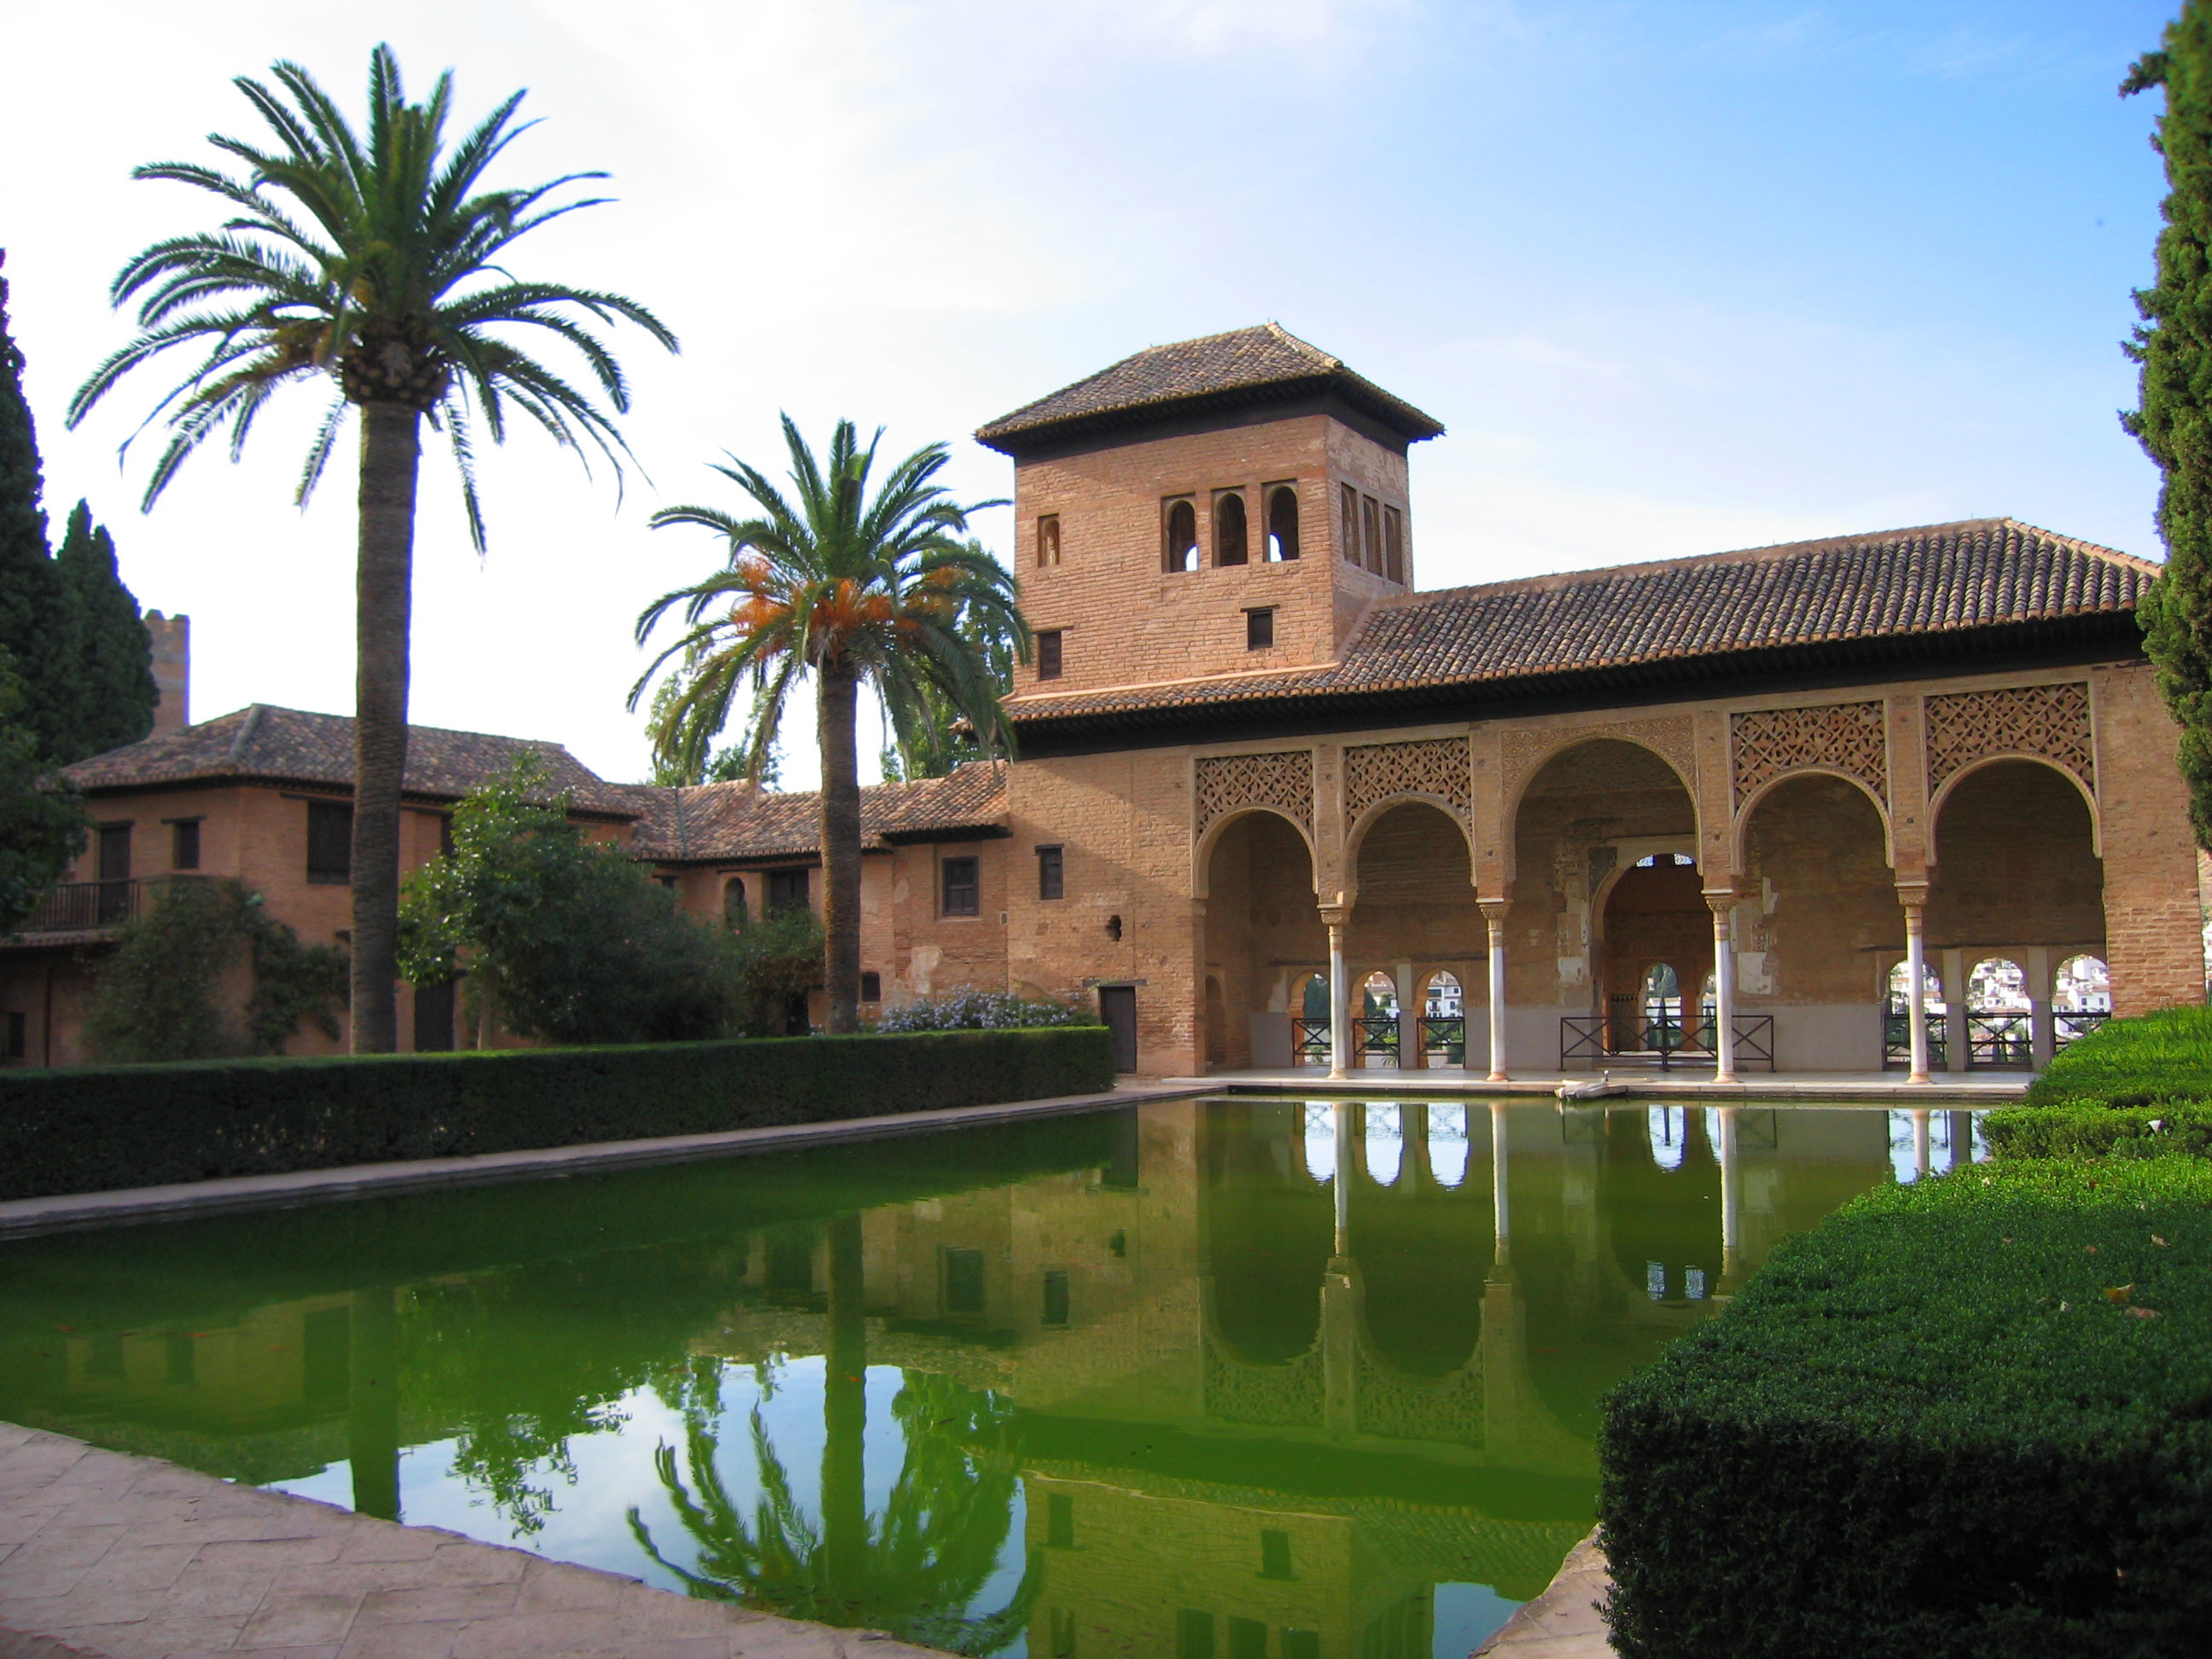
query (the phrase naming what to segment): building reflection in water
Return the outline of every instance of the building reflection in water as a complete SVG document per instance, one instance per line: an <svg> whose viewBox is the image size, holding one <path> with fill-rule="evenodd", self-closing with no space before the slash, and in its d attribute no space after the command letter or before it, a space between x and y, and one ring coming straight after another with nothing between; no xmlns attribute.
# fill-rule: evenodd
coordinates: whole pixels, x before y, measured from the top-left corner
<svg viewBox="0 0 2212 1659"><path fill-rule="evenodd" d="M1617 1108L1234 1100L1166 1105L1010 1132L11 1245L0 1288L0 1414L262 1482L343 1469L357 1508L400 1515L403 1448L441 1448L437 1467L407 1463L410 1510L452 1485L476 1496L485 1536L531 1540L564 1512L635 1502L603 1491L577 1449L628 1436L659 1492L591 1559L710 1595L898 1634L956 1651L1310 1659L1461 1654L1542 1584L1591 1520L1597 1401L1607 1386L1723 1304L1776 1243L1870 1184L1941 1172L1974 1147L1965 1115L1702 1107ZM817 1373L818 1469L788 1461L792 1401L763 1402Z"/></svg>

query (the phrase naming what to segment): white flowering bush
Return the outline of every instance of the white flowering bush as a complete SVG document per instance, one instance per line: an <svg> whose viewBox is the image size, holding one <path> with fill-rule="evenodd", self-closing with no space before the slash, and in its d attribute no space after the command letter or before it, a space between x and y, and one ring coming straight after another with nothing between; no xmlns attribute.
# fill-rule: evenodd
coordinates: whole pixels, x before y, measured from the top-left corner
<svg viewBox="0 0 2212 1659"><path fill-rule="evenodd" d="M1100 1022L1090 1010L1054 999L1026 997L1006 992L963 988L886 1010L876 1020L874 1029L889 1033L958 1030L993 1030L1097 1024Z"/></svg>

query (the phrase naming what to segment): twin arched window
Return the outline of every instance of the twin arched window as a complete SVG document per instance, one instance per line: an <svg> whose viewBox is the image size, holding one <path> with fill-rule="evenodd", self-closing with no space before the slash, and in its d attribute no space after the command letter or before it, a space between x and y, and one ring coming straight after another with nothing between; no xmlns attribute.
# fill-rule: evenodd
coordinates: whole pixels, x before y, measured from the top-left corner
<svg viewBox="0 0 2212 1659"><path fill-rule="evenodd" d="M1247 513L1242 491L1232 491L1216 496L1214 509L1215 565L1218 566L1242 566L1249 562Z"/></svg>
<svg viewBox="0 0 2212 1659"><path fill-rule="evenodd" d="M1165 517L1164 569L1171 574L1199 569L1199 549L1194 503L1186 497L1170 502Z"/></svg>
<svg viewBox="0 0 2212 1659"><path fill-rule="evenodd" d="M1264 562L1285 562L1299 559L1301 550L1299 506L1295 485L1284 483L1263 487ZM1243 489L1222 490L1213 499L1212 527L1215 567L1243 566L1252 561L1251 525ZM1194 501L1186 496L1165 501L1163 527L1163 569L1170 574L1194 571L1200 568L1200 538Z"/></svg>

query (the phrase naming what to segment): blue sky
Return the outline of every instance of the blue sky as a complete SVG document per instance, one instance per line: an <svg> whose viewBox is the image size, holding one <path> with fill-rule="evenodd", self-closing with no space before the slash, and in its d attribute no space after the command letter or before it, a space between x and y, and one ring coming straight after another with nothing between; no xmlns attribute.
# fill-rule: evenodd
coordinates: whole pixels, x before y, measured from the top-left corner
<svg viewBox="0 0 2212 1659"><path fill-rule="evenodd" d="M888 426L890 447L953 440L956 483L972 499L1006 493L1010 469L964 435L981 422L1145 345L1274 319L1432 412L1450 431L1414 452L1413 531L1424 587L1996 514L2154 556L2154 472L2115 421L2135 382L2119 348L2150 264L2163 179L2146 142L2157 100L2114 96L2129 60L2156 42L2171 3L1455 3L1433 0L811 0L805 5L390 1L369 28L346 9L112 1L19 19L14 39L49 70L0 106L0 225L56 519L82 494L111 525L142 601L194 616L196 718L257 700L344 712L351 708L351 474L338 469L304 516L288 496L319 398L259 430L246 465L205 454L149 519L135 509L147 455L118 474L113 452L157 387L129 388L79 434L60 429L68 390L126 331L103 298L106 277L139 245L209 216L182 187L131 183L133 161L204 155L201 133L251 128L228 76L296 56L354 106L369 44L388 37L416 83L451 64L469 113L520 85L543 125L512 151L514 179L605 166L618 201L524 243L517 270L625 290L654 306L685 339L678 359L629 343L639 399L629 432L648 474L617 494L527 434L484 464L494 544L481 565L467 549L447 468L428 462L417 552L416 720L562 741L610 777L641 775L645 748L621 701L639 665L629 625L644 602L706 567L704 536L644 529L653 506L716 495L704 464L722 449L773 462L780 408L821 437L838 415ZM787 784L810 782L809 723L793 734ZM982 521L1003 548L1009 514Z"/></svg>

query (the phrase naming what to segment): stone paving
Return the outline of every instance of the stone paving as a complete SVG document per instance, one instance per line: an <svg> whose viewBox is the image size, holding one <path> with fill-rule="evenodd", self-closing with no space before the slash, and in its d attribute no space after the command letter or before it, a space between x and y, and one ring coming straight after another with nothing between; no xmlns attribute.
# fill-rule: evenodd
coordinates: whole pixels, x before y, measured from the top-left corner
<svg viewBox="0 0 2212 1659"><path fill-rule="evenodd" d="M398 1525L292 1496L236 1485L155 1460L109 1452L52 1433L0 1423L0 1658L191 1659L220 1653L262 1659L507 1659L507 1656L566 1656L584 1659L942 1659L932 1651L873 1634L793 1621L647 1587L634 1579L472 1540L441 1529Z"/></svg>
<svg viewBox="0 0 2212 1659"><path fill-rule="evenodd" d="M1571 1552L1543 1595L1524 1606L1476 1652L1478 1659L1614 1659L1607 1627L1597 1608L1610 1586L1606 1561L1594 1533Z"/></svg>

